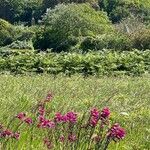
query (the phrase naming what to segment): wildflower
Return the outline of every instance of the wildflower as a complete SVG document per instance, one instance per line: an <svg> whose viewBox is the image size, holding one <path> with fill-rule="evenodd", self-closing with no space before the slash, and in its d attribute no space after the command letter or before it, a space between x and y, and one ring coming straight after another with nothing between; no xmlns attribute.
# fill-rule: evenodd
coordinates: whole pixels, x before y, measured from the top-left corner
<svg viewBox="0 0 150 150"><path fill-rule="evenodd" d="M56 123L57 121L57 123L65 121L65 119L63 118L65 118L62 114L58 112L57 114L56 112L54 119ZM67 119L66 120L67 122Z"/></svg>
<svg viewBox="0 0 150 150"><path fill-rule="evenodd" d="M109 139L113 139L114 141L122 139L125 137L125 130L122 128L120 126L117 122L116 124L114 124L108 132L107 138L108 136Z"/></svg>
<svg viewBox="0 0 150 150"><path fill-rule="evenodd" d="M55 123L53 121L42 118L41 122L37 125L39 129L40 128L55 128Z"/></svg>
<svg viewBox="0 0 150 150"><path fill-rule="evenodd" d="M66 115L67 117L67 121L73 124L77 122L77 114L71 111L72 112L68 112Z"/></svg>
<svg viewBox="0 0 150 150"><path fill-rule="evenodd" d="M29 125L31 125L33 122L31 118L26 118L24 121Z"/></svg>
<svg viewBox="0 0 150 150"><path fill-rule="evenodd" d="M77 139L75 134L72 134L68 135L68 138L69 142L75 142L76 140Z"/></svg>
<svg viewBox="0 0 150 150"><path fill-rule="evenodd" d="M20 113L16 116L16 117L21 120L23 121L25 119L26 115L26 114L22 112Z"/></svg>
<svg viewBox="0 0 150 150"><path fill-rule="evenodd" d="M55 123L52 121L48 121L47 126L49 128L55 128Z"/></svg>
<svg viewBox="0 0 150 150"><path fill-rule="evenodd" d="M38 111L38 112L40 116L44 116L45 115L45 111L43 106L39 106Z"/></svg>
<svg viewBox="0 0 150 150"><path fill-rule="evenodd" d="M52 93L49 92L46 97L45 101L43 102L48 102L52 100L53 96Z"/></svg>
<svg viewBox="0 0 150 150"><path fill-rule="evenodd" d="M53 148L52 143L48 138L45 138L44 141L44 145L48 146L47 147L47 149L52 149Z"/></svg>
<svg viewBox="0 0 150 150"><path fill-rule="evenodd" d="M3 131L2 130L1 136L4 137L10 137L12 135L12 131L11 131L7 129Z"/></svg>
<svg viewBox="0 0 150 150"><path fill-rule="evenodd" d="M65 140L65 138L62 134L59 139L61 143L62 141L62 144Z"/></svg>
<svg viewBox="0 0 150 150"><path fill-rule="evenodd" d="M99 110L97 108L93 108L91 111L91 117L94 117L95 119L99 119Z"/></svg>
<svg viewBox="0 0 150 150"><path fill-rule="evenodd" d="M98 121L99 120L92 117L90 120L90 126L95 127L97 125Z"/></svg>
<svg viewBox="0 0 150 150"><path fill-rule="evenodd" d="M17 141L20 137L20 133L18 132L12 134L12 138L16 139Z"/></svg>
<svg viewBox="0 0 150 150"><path fill-rule="evenodd" d="M93 108L90 113L90 117L89 124L90 126L95 127L97 124L99 120L99 114L100 116L99 111L97 108Z"/></svg>
<svg viewBox="0 0 150 150"><path fill-rule="evenodd" d="M107 117L108 119L110 115L110 111L108 107L106 107L101 111L100 118L102 121L107 119Z"/></svg>

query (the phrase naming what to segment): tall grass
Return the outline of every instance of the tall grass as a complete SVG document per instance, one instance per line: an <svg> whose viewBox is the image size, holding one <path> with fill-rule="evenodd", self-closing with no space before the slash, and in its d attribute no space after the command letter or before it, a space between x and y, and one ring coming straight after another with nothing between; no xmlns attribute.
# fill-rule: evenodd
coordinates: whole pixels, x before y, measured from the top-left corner
<svg viewBox="0 0 150 150"><path fill-rule="evenodd" d="M82 113L87 110L87 107L91 107L95 106L99 108L106 106L110 108L113 113L111 116L111 122L119 122L121 126L125 128L127 132L127 136L124 140L117 144L112 143L109 147L110 150L150 150L150 130L149 126L150 122L150 76L142 77L125 77L119 78L115 77L99 78L94 77L84 78L80 76L74 76L70 78L69 77L59 76L55 77L47 75L37 76L22 76L0 75L0 122L7 126L10 121L17 113L22 112L30 112L33 106L46 95L47 91L51 91L54 95L54 99L48 107L50 111L50 116L55 112L61 111L59 112L65 113L70 110ZM18 142L8 141L7 145L7 149L14 150L21 150L36 149L41 150L45 149L45 148L40 140L33 140L31 146L31 131L27 130L27 126L20 129L23 134ZM36 135L40 136L37 130Z"/></svg>

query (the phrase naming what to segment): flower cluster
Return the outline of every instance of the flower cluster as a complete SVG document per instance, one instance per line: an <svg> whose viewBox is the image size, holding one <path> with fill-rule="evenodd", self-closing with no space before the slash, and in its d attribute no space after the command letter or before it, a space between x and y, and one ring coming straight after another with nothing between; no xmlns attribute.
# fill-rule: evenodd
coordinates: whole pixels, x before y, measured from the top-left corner
<svg viewBox="0 0 150 150"><path fill-rule="evenodd" d="M109 139L113 139L115 141L122 139L125 137L125 130L122 128L120 126L117 122L116 124L114 124L108 132L108 137Z"/></svg>
<svg viewBox="0 0 150 150"><path fill-rule="evenodd" d="M56 123L62 123L60 122L64 123L67 123L68 122L72 124L75 124L77 121L77 113L76 113L72 111L68 112L64 115L63 115L59 112L55 114L55 118L54 119Z"/></svg>
<svg viewBox="0 0 150 150"><path fill-rule="evenodd" d="M7 129L1 128L0 133L0 138L13 138L17 140L20 138L20 133L18 132L12 132L11 130Z"/></svg>
<svg viewBox="0 0 150 150"><path fill-rule="evenodd" d="M93 108L90 113L90 121L89 122L90 126L95 127L97 124L99 120L100 114L98 109L97 108Z"/></svg>
<svg viewBox="0 0 150 150"><path fill-rule="evenodd" d="M33 122L32 118L28 117L26 117L26 114L22 112L20 113L16 116L16 117L23 122L24 122L29 125L31 125Z"/></svg>
<svg viewBox="0 0 150 150"><path fill-rule="evenodd" d="M107 107L103 108L100 112L100 110L96 108L92 108L90 111L88 122L86 116L83 115L83 116L80 121L77 114L73 111L70 111L64 114L63 114L59 112L55 113L54 117L50 119L49 120L47 114L49 114L46 108L46 104L52 100L53 96L51 93L48 93L45 99L39 102L37 106L35 107L34 118L34 122L32 118L27 116L23 111L15 116L20 120L20 126L24 123L30 125L32 125L32 128L40 128L39 132L44 131L42 135L46 132L46 138L44 138L44 145L49 149L55 148L55 143L56 141L58 146L59 144L67 146L72 145L72 148L74 145L78 146L78 143L82 140L88 145L90 142L89 149L91 144L95 144L96 149L101 149L101 146L106 148L107 149L108 146L111 141L118 141L124 138L126 133L124 129L119 126L121 125L117 124L114 124L110 129L110 124L109 120L110 116L110 109ZM20 136L20 132L13 132L10 130L0 125L0 138L13 138L18 140ZM86 122L85 127L83 127L85 122ZM75 149L78 147L73 147ZM102 127L105 126L104 128Z"/></svg>

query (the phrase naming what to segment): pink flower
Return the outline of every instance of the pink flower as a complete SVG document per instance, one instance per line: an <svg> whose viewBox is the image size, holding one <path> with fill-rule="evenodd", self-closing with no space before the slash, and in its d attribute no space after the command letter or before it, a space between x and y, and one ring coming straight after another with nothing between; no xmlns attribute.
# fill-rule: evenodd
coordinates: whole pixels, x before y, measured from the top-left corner
<svg viewBox="0 0 150 150"><path fill-rule="evenodd" d="M48 102L52 100L53 96L52 93L49 92L46 97L45 101L43 102Z"/></svg>
<svg viewBox="0 0 150 150"><path fill-rule="evenodd" d="M55 122L50 120L48 120L44 118L42 118L37 126L40 128L55 128Z"/></svg>
<svg viewBox="0 0 150 150"><path fill-rule="evenodd" d="M7 129L3 131L2 130L1 136L3 137L7 137L8 136L9 137L13 134L12 131L11 131Z"/></svg>
<svg viewBox="0 0 150 150"><path fill-rule="evenodd" d="M90 126L95 127L97 125L98 121L98 119L95 119L93 116L90 120Z"/></svg>
<svg viewBox="0 0 150 150"><path fill-rule="evenodd" d="M62 141L62 144L65 140L65 138L62 134L59 139L61 143Z"/></svg>
<svg viewBox="0 0 150 150"><path fill-rule="evenodd" d="M75 142L76 140L77 139L75 134L72 134L68 135L68 140L71 142Z"/></svg>
<svg viewBox="0 0 150 150"><path fill-rule="evenodd" d="M99 118L99 110L97 108L93 108L91 111L91 117L92 117L98 120Z"/></svg>
<svg viewBox="0 0 150 150"><path fill-rule="evenodd" d="M114 124L108 132L108 137L109 139L113 139L114 141L122 139L125 137L125 133L126 134L124 129L120 127L121 126L117 123L115 124Z"/></svg>
<svg viewBox="0 0 150 150"><path fill-rule="evenodd" d="M65 121L65 119L63 118L65 118L62 114L58 112L57 114L56 112L54 119L56 123L57 121L57 123Z"/></svg>
<svg viewBox="0 0 150 150"><path fill-rule="evenodd" d="M47 126L47 128L55 128L55 123L52 121L48 121Z"/></svg>
<svg viewBox="0 0 150 150"><path fill-rule="evenodd" d="M20 133L18 132L14 133L13 132L12 138L16 139L17 141L20 137Z"/></svg>
<svg viewBox="0 0 150 150"><path fill-rule="evenodd" d="M26 123L29 125L31 125L33 122L31 118L27 118L24 120L25 122Z"/></svg>
<svg viewBox="0 0 150 150"><path fill-rule="evenodd" d="M97 124L99 120L99 114L100 116L99 111L97 108L93 108L90 113L90 117L89 124L90 126L95 127Z"/></svg>
<svg viewBox="0 0 150 150"><path fill-rule="evenodd" d="M25 119L26 115L26 114L22 112L20 113L16 116L16 117L21 120L23 121Z"/></svg>
<svg viewBox="0 0 150 150"><path fill-rule="evenodd" d="M40 116L44 116L45 115L45 111L43 106L39 106L38 112Z"/></svg>
<svg viewBox="0 0 150 150"><path fill-rule="evenodd" d="M53 148L52 143L48 138L45 138L44 141L44 145L48 146L47 147L47 149L52 149Z"/></svg>
<svg viewBox="0 0 150 150"><path fill-rule="evenodd" d="M105 120L110 117L110 111L108 107L106 107L101 111L100 118L101 120Z"/></svg>
<svg viewBox="0 0 150 150"><path fill-rule="evenodd" d="M66 115L67 117L67 121L73 124L77 122L77 114L76 113L71 111L72 112L68 112Z"/></svg>

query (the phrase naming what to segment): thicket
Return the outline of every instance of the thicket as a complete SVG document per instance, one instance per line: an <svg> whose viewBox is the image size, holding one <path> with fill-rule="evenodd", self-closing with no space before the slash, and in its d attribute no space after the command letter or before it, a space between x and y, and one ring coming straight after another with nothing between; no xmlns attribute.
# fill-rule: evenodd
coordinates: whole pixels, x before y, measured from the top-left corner
<svg viewBox="0 0 150 150"><path fill-rule="evenodd" d="M92 36L101 34L106 33L111 33L113 30L113 28L107 17L107 15L103 12L97 12L87 4L72 4L66 5L62 4L56 6L55 9L48 9L47 12L43 18L44 28L45 29L41 29L40 33L37 34L35 41L35 47L38 48L42 49L51 48L58 50L63 50L67 42L69 46L76 45L77 42L75 38L87 36Z"/></svg>
<svg viewBox="0 0 150 150"><path fill-rule="evenodd" d="M5 50L1 50L0 53L0 72L8 72L17 74L28 73L46 73L53 74L58 75L56 74L62 73L68 75L76 74L77 73L85 75L83 76L94 75L116 75L120 74L131 75L141 75L145 73L150 73L150 51L148 50L143 52L136 50L129 52L126 51L122 52L112 51L108 51L90 52L85 54L77 53L57 53L59 54L49 52L47 53L41 52L43 53L38 53L34 51L29 50L15 51Z"/></svg>

